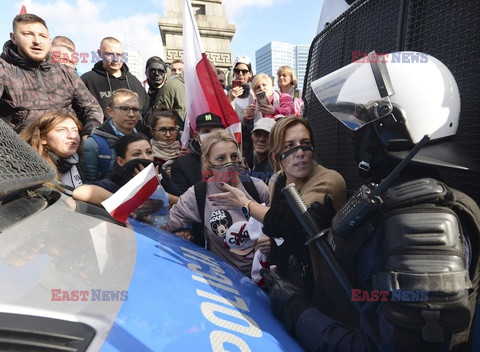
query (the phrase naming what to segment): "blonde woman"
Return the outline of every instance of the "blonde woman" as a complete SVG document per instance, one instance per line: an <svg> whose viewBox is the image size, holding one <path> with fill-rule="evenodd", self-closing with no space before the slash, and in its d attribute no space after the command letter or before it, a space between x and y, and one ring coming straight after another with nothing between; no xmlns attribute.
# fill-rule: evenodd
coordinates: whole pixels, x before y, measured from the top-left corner
<svg viewBox="0 0 480 352"><path fill-rule="evenodd" d="M245 111L245 119L253 119L256 121L263 117L272 118L277 118L294 114L293 101L289 95L274 90L272 80L270 76L263 73L256 74L252 82L252 88L255 94L256 100L255 104L249 105ZM260 96L263 96L267 99L264 99Z"/></svg>
<svg viewBox="0 0 480 352"><path fill-rule="evenodd" d="M281 93L289 94L292 99L294 106L295 116L301 116L303 113L303 108L304 104L300 96L300 92L298 88L298 82L294 71L291 66L285 65L287 66L282 66L277 70L278 84L279 89Z"/></svg>
<svg viewBox="0 0 480 352"><path fill-rule="evenodd" d="M222 186L227 184L243 195L244 199L250 201L254 200L254 194L249 194L241 180L240 170L241 158L236 140L232 135L225 131L214 131L202 143L202 158L203 178L200 182L206 185L204 213L200 214L199 206L197 202L195 193L198 186L192 186L180 197L176 205L172 207L167 225L168 230L187 240L194 240L192 233L188 228L191 223L202 223L203 217L204 234L207 248L232 264L242 271L247 276L251 276L251 269L255 248L259 248L262 252L268 253L270 249L271 238L265 237L257 242L250 240L248 234L243 231L247 222L246 214L239 208L231 208L216 205L209 199L211 195L222 192ZM268 204L268 187L259 179L251 178L252 184L248 188L254 187L260 202Z"/></svg>

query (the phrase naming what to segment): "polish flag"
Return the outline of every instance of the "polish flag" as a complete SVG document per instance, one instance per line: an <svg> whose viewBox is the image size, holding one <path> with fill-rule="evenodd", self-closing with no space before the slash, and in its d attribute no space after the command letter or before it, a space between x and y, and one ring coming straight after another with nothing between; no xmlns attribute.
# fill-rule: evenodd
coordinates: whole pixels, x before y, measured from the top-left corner
<svg viewBox="0 0 480 352"><path fill-rule="evenodd" d="M22 2L22 6L19 14L26 14L27 12L27 8L30 8L31 6L30 0L25 0Z"/></svg>
<svg viewBox="0 0 480 352"><path fill-rule="evenodd" d="M130 214L148 199L156 190L159 184L159 179L153 164L151 163L115 193L103 202L101 203L110 214L114 218L120 222L125 223Z"/></svg>
<svg viewBox="0 0 480 352"><path fill-rule="evenodd" d="M221 117L223 123L227 128L235 137L238 143L242 142L241 131L241 124L237 114L228 99L210 63L205 54L192 8L189 0L184 0L183 37L183 49L184 73L186 96L186 109L187 113L184 126L184 132L182 135L182 145L187 146L190 133L190 126L194 131L196 127L196 117L201 114L208 112L213 113Z"/></svg>

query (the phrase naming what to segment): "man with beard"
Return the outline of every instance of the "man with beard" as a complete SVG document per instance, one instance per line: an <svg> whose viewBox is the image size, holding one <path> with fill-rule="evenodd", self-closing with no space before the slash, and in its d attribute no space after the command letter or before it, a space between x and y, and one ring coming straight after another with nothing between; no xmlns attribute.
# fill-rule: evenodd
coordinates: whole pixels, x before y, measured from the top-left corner
<svg viewBox="0 0 480 352"><path fill-rule="evenodd" d="M99 126L103 121L103 115L99 104L87 89L78 76L75 71L59 63L51 63L50 50L51 46L49 32L44 20L33 14L20 14L13 19L13 31L10 35L10 40L5 43L0 59L0 115L2 119L18 132L45 113L52 111L58 111L77 116L84 125L84 135L88 135L94 127Z"/></svg>

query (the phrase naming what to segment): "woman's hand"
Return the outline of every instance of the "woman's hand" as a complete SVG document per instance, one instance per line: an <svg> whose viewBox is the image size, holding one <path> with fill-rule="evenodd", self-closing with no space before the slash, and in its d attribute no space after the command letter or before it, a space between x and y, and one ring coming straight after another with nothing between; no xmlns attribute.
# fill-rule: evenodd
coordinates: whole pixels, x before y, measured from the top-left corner
<svg viewBox="0 0 480 352"><path fill-rule="evenodd" d="M189 148L185 147L180 147L179 152L180 152L179 157L182 156L190 154L190 152L191 152Z"/></svg>
<svg viewBox="0 0 480 352"><path fill-rule="evenodd" d="M254 118L256 107L256 105L255 104L251 104L247 106L244 111L244 119L245 119L249 120Z"/></svg>
<svg viewBox="0 0 480 352"><path fill-rule="evenodd" d="M225 209L238 209L242 207L242 206L250 201L247 197L244 192L237 188L229 185L226 183L221 183L219 189L225 193L219 193L208 196L208 200L212 201L214 206L219 206Z"/></svg>
<svg viewBox="0 0 480 352"><path fill-rule="evenodd" d="M262 114L273 115L275 114L275 107L272 105L259 105L258 109Z"/></svg>
<svg viewBox="0 0 480 352"><path fill-rule="evenodd" d="M174 232L175 235L189 241L193 241L193 236L191 231L189 230L182 230Z"/></svg>
<svg viewBox="0 0 480 352"><path fill-rule="evenodd" d="M258 239L256 245L256 249L260 249L261 252L265 254L269 254L271 251L271 243L272 239L271 238L267 236L263 236Z"/></svg>
<svg viewBox="0 0 480 352"><path fill-rule="evenodd" d="M142 171L145 167L142 163L138 163L137 167L134 169L132 178ZM156 165L154 166L155 172L158 178L159 172L159 165Z"/></svg>
<svg viewBox="0 0 480 352"><path fill-rule="evenodd" d="M242 86L237 86L239 87L233 87L229 92L228 97L230 102L233 102L235 99L243 94L244 90Z"/></svg>
<svg viewBox="0 0 480 352"><path fill-rule="evenodd" d="M142 221L151 223L149 216L152 213L160 211L163 208L164 204L162 200L154 199L149 198L132 212L131 216L136 219Z"/></svg>

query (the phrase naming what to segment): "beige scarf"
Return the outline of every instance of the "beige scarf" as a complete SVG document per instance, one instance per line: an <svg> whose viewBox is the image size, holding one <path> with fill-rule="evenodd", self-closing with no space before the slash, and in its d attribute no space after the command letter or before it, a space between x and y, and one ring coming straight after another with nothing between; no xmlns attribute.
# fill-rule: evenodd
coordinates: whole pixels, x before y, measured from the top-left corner
<svg viewBox="0 0 480 352"><path fill-rule="evenodd" d="M179 140L169 144L168 143L151 139L151 142L154 154L154 157L158 158L162 160L166 161L177 158L180 153L180 144Z"/></svg>

